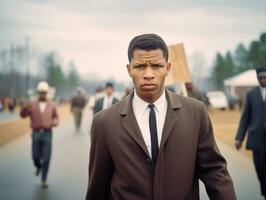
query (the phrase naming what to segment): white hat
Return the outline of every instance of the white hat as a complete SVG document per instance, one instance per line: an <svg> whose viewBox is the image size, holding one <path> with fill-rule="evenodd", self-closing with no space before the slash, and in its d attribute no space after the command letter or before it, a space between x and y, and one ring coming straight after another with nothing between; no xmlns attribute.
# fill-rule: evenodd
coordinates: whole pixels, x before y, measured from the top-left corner
<svg viewBox="0 0 266 200"><path fill-rule="evenodd" d="M37 87L37 90L40 92L48 92L49 86L47 82L43 81L39 82L39 83Z"/></svg>

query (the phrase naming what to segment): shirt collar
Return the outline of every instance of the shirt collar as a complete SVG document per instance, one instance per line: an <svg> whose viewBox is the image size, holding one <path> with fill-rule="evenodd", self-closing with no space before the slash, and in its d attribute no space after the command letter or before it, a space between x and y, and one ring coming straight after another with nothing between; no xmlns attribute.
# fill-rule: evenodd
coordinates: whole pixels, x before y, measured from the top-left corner
<svg viewBox="0 0 266 200"><path fill-rule="evenodd" d="M135 105L138 105L136 106L135 106L137 114L138 113L144 114L146 110L147 108L148 110L148 105L151 104L143 100L137 95L135 91L134 92L133 100ZM160 114L163 110L163 109L167 102L165 92L165 90L164 90L162 95L153 103L155 107L155 108Z"/></svg>
<svg viewBox="0 0 266 200"><path fill-rule="evenodd" d="M113 94L110 96L109 97L106 93L104 96L106 99L113 98L114 95Z"/></svg>

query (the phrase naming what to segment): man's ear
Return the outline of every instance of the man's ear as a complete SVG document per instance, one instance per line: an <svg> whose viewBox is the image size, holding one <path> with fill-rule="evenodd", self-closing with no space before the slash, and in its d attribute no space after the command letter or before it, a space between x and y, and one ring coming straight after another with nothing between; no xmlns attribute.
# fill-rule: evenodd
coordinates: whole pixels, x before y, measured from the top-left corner
<svg viewBox="0 0 266 200"><path fill-rule="evenodd" d="M169 61L167 64L167 74L169 74L171 67L171 63Z"/></svg>
<svg viewBox="0 0 266 200"><path fill-rule="evenodd" d="M131 77L131 73L130 64L127 64L127 70L130 77Z"/></svg>

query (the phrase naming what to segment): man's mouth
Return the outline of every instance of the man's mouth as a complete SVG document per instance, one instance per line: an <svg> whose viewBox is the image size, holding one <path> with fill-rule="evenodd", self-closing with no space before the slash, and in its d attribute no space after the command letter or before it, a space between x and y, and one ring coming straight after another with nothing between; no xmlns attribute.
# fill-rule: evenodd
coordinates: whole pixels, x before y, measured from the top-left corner
<svg viewBox="0 0 266 200"><path fill-rule="evenodd" d="M155 88L156 88L156 84L150 83L144 83L146 84L142 84L141 87L142 88L145 90L151 90Z"/></svg>

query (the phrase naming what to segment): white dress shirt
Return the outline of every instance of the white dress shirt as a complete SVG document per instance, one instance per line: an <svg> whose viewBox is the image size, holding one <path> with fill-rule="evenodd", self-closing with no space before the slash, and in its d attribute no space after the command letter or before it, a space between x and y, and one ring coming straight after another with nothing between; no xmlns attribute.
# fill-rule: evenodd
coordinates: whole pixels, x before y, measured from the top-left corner
<svg viewBox="0 0 266 200"><path fill-rule="evenodd" d="M114 96L112 95L110 96L104 95L103 109L109 108L112 104Z"/></svg>
<svg viewBox="0 0 266 200"><path fill-rule="evenodd" d="M149 124L149 118L150 108L147 106L151 103L146 102L139 97L138 96L134 90L134 95L132 101L133 110L139 127L144 140L150 155L151 157L151 142ZM167 108L167 100L165 94L165 90L162 95L153 103L155 107L156 121L157 126L158 142L159 148L161 141L163 128L166 116Z"/></svg>
<svg viewBox="0 0 266 200"><path fill-rule="evenodd" d="M40 100L39 105L39 107L42 114L44 112L47 105L47 102L46 101L42 102Z"/></svg>
<svg viewBox="0 0 266 200"><path fill-rule="evenodd" d="M266 99L266 88L260 87L260 89L263 101L265 101Z"/></svg>

